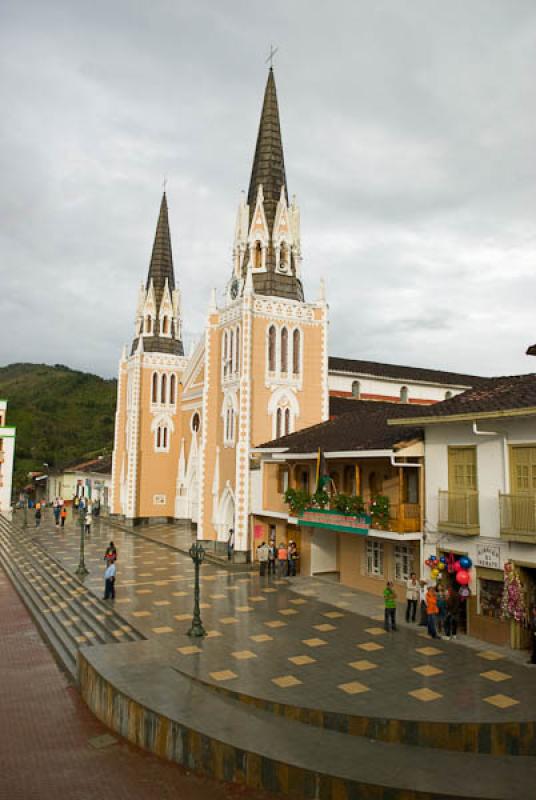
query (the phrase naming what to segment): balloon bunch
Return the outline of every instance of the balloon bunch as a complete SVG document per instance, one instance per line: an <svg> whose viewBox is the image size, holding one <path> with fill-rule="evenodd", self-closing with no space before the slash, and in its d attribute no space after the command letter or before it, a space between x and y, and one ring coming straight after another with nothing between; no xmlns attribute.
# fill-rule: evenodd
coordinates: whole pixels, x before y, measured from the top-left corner
<svg viewBox="0 0 536 800"><path fill-rule="evenodd" d="M472 560L467 556L462 556L457 560L454 559L453 554L449 554L449 556L440 556L439 558L435 555L431 555L425 560L425 564L431 569L431 576L436 580L446 568L449 572L456 572L455 579L460 586L467 586L471 580L470 570L472 566Z"/></svg>

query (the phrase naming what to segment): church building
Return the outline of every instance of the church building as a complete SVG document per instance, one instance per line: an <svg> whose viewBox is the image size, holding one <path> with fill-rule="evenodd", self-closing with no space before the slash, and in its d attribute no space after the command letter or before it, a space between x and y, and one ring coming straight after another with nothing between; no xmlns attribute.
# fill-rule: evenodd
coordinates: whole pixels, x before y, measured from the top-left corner
<svg viewBox="0 0 536 800"><path fill-rule="evenodd" d="M218 307L213 291L203 338L188 358L183 349L181 299L174 272L166 193L162 199L147 279L140 289L132 346L124 350L120 361L113 459L111 511L129 524L187 518L197 525L197 538L221 543L223 548L233 530L235 560L248 560L253 546L253 522L250 485L254 451L261 444L330 419L330 398L341 404L362 400L428 404L462 392L474 384L471 376L346 359L328 359L328 308L322 283L316 300L306 301L303 290L299 208L294 197L289 198L274 74L269 69L248 192L239 203L235 230L231 272L223 307Z"/></svg>

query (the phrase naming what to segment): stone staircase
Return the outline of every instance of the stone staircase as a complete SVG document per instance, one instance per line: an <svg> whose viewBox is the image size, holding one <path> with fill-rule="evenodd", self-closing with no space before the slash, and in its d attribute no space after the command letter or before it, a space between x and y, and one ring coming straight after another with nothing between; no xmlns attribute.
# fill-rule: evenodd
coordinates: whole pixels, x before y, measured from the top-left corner
<svg viewBox="0 0 536 800"><path fill-rule="evenodd" d="M60 663L73 680L77 681L77 652L81 646L139 641L145 638L130 625L105 602L95 597L76 576L71 574L47 552L45 548L28 533L10 522L0 514L0 562Z"/></svg>

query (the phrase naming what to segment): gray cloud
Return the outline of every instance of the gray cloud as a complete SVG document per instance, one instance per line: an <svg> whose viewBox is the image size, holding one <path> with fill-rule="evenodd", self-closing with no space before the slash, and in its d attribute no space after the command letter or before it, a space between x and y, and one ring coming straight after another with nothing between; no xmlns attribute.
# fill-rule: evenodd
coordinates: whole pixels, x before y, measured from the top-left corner
<svg viewBox="0 0 536 800"><path fill-rule="evenodd" d="M191 338L202 331L211 286L223 287L228 277L235 215L241 189L247 188L266 73L263 62L271 40L280 47L276 67L290 193L296 193L301 206L306 294L313 299L321 276L326 276L331 309L330 350L334 354L491 374L534 370L523 350L536 339L534 300L536 285L536 163L533 157L536 127L533 80L536 68L536 6L529 0L432 1L342 0L329 5L317 0L218 3L214 0L153 0L17 2L10 0L0 10L0 176L0 363L21 360L61 362L113 376L123 343L131 339L137 289L147 271L163 176L167 175L175 264L183 295L185 328Z"/></svg>

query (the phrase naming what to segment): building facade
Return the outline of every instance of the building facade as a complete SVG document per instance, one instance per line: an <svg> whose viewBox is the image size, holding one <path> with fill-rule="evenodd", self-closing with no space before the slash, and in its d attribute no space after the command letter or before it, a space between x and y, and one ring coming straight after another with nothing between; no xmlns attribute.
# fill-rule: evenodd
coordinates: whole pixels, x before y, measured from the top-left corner
<svg viewBox="0 0 536 800"><path fill-rule="evenodd" d="M14 427L9 427L6 422L7 412L7 400L0 400L0 513L10 517L12 512L12 482L14 458L16 431Z"/></svg>

